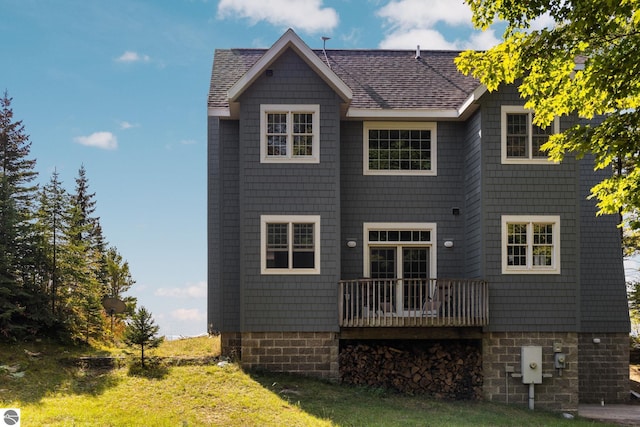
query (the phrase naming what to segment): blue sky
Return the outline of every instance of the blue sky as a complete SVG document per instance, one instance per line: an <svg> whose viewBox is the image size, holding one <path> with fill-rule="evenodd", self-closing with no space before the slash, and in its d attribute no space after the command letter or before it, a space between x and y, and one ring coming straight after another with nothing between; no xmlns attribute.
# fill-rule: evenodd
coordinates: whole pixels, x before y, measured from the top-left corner
<svg viewBox="0 0 640 427"><path fill-rule="evenodd" d="M0 0L0 90L9 92L15 119L22 120L32 143L31 157L36 159L40 183L46 183L54 170L58 171L66 189L73 191L79 166L85 166L91 191L96 192L97 208L106 239L129 263L136 284L129 293L152 312L164 335L194 335L206 332L206 117L206 103L214 48L269 47L291 26L311 48L322 48L322 36L331 37L326 48L340 49L363 48L416 49L485 49L497 43L500 33L473 31L469 7L456 0L360 0L326 1L318 0Z"/></svg>

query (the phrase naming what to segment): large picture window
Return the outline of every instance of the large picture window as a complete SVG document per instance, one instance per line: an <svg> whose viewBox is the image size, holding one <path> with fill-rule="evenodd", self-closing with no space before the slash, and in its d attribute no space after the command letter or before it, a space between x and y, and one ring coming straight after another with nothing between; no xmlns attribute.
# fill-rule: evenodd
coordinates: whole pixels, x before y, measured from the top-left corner
<svg viewBox="0 0 640 427"><path fill-rule="evenodd" d="M365 122L363 136L364 145L363 174L368 175L382 174L389 175L436 175L436 123L406 123L384 122Z"/></svg>
<svg viewBox="0 0 640 427"><path fill-rule="evenodd" d="M527 110L520 106L501 106L501 125L502 159L502 164L515 163L533 163L556 164L555 162L551 162L545 152L541 150L541 146L546 143L551 135L558 132L558 122L557 118L549 127L541 128L533 123L534 116L532 111Z"/></svg>
<svg viewBox="0 0 640 427"><path fill-rule="evenodd" d="M560 220L559 216L502 216L502 274L520 274L524 273L541 274L560 274Z"/></svg>
<svg viewBox="0 0 640 427"><path fill-rule="evenodd" d="M261 105L261 163L278 162L309 163L319 163L319 105Z"/></svg>
<svg viewBox="0 0 640 427"><path fill-rule="evenodd" d="M261 217L261 268L262 274L320 274L320 217L309 215L296 216L265 215Z"/></svg>

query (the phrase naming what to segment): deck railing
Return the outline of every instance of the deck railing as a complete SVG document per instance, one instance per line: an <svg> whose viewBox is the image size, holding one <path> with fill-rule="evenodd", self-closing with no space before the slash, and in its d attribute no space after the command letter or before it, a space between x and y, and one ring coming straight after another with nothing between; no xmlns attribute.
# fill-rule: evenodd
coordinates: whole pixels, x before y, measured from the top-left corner
<svg viewBox="0 0 640 427"><path fill-rule="evenodd" d="M341 327L385 327L396 326L405 327L428 326L449 326L458 327L487 325L489 317L488 308L488 285L484 280L464 279L358 279L340 281L339 320Z"/></svg>

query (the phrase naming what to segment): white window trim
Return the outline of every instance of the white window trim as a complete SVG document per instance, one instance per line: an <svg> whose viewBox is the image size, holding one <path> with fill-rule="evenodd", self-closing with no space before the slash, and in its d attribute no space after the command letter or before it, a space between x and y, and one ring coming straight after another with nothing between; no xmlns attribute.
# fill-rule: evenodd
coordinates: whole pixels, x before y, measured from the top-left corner
<svg viewBox="0 0 640 427"><path fill-rule="evenodd" d="M520 105L501 105L501 164L533 164L556 165L560 162L553 161L548 158L533 158L531 153L532 143L532 122L531 122L533 111L525 108ZM529 113L529 123L528 135L529 137L528 145L529 158L521 158L507 157L507 114L522 114L525 113ZM553 133L559 133L559 118L556 117L552 125L553 127Z"/></svg>
<svg viewBox="0 0 640 427"><path fill-rule="evenodd" d="M383 175L406 176L437 176L437 122L397 122L375 121L365 121L363 124L363 175ZM406 130L431 130L431 170L427 171L397 170L369 170L369 130L373 129Z"/></svg>
<svg viewBox="0 0 640 427"><path fill-rule="evenodd" d="M501 246L502 270L502 274L561 274L560 244L561 238L560 215L504 215L501 217L502 241ZM532 257L533 257L532 244L532 223L544 223L553 225L553 245L552 266L548 267L544 266L533 266ZM511 223L527 223L527 242L528 246L527 253L527 266L509 266L507 257L508 231L507 225Z"/></svg>
<svg viewBox="0 0 640 427"><path fill-rule="evenodd" d="M261 274L266 275L309 275L320 274L320 220L320 215L260 215L260 229ZM292 255L293 239L292 224L297 223L314 223L314 255L315 267L306 269L289 267L285 269L267 268L267 224L276 223L289 224L288 242L289 256L290 264L293 259Z"/></svg>
<svg viewBox="0 0 640 427"><path fill-rule="evenodd" d="M409 222L399 223L386 223L363 223L363 273L365 277L370 277L370 247L395 246L425 246L430 248L430 262L429 266L431 278L437 278L437 246L435 242L437 242L437 223L413 223ZM369 232L377 230L382 231L388 230L415 231L430 231L430 241L426 242L369 242Z"/></svg>
<svg viewBox="0 0 640 427"><path fill-rule="evenodd" d="M260 104L260 159L261 163L320 163L320 146L319 142L320 124L320 106L317 104ZM312 156L293 156L292 143L292 113L311 113L313 117L312 125L313 129ZM266 118L268 113L287 113L287 156L272 157L267 155L267 122Z"/></svg>

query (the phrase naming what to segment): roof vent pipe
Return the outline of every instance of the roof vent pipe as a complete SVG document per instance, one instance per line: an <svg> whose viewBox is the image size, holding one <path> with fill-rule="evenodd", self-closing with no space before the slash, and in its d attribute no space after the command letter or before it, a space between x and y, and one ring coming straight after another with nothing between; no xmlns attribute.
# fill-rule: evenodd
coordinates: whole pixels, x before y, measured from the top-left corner
<svg viewBox="0 0 640 427"><path fill-rule="evenodd" d="M415 59L421 59L420 45L417 45Z"/></svg>
<svg viewBox="0 0 640 427"><path fill-rule="evenodd" d="M326 46L326 41L331 39L330 38L330 37L323 36L322 38L323 42L323 52L325 59L326 63L331 70L331 66L328 59L325 48Z"/></svg>

